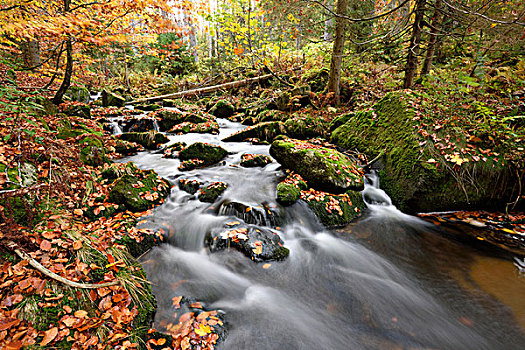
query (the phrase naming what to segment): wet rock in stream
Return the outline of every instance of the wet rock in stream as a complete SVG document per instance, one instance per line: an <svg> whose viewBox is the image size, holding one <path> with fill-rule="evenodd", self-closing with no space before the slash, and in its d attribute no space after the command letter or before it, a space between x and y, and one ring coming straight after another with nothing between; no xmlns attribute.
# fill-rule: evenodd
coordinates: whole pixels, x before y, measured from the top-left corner
<svg viewBox="0 0 525 350"><path fill-rule="evenodd" d="M284 260L289 254L289 250L283 246L284 243L279 235L278 231L268 228L245 224L238 221L231 221L222 228L213 230L205 237L205 243L209 248L211 252L232 248L238 250L251 259L257 262L272 260Z"/></svg>
<svg viewBox="0 0 525 350"><path fill-rule="evenodd" d="M280 208L274 204L268 203L264 203L257 205L252 205L234 201L224 201L218 205L217 214L222 215L231 215L240 218L245 222L250 224L263 225L271 227L275 227L283 224L284 220L284 212L280 210Z"/></svg>
<svg viewBox="0 0 525 350"><path fill-rule="evenodd" d="M195 194L200 188L203 184L203 183L197 180L192 180L184 178L183 179L179 179L177 182L179 188L184 191L191 194Z"/></svg>
<svg viewBox="0 0 525 350"><path fill-rule="evenodd" d="M227 155L227 151L222 147L201 142L197 142L185 148L179 152L179 157L181 161L192 160L196 159L202 161L202 165L212 165L219 162Z"/></svg>
<svg viewBox="0 0 525 350"><path fill-rule="evenodd" d="M222 182L214 182L210 184L201 189L198 195L198 199L203 202L214 203L217 199L217 198L221 196L223 192L227 189L228 185L226 183Z"/></svg>

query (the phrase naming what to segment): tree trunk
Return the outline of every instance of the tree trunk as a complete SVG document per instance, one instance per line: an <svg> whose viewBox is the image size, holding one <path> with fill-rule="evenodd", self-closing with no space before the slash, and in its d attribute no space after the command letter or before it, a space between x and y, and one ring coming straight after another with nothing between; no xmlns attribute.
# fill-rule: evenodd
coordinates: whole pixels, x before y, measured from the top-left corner
<svg viewBox="0 0 525 350"><path fill-rule="evenodd" d="M428 74L432 65L433 60L436 47L437 37L438 39L438 33L441 29L441 25L443 17L441 12L442 0L436 0L435 5L434 15L432 21L432 25L430 33L429 43L428 43L426 55L420 75L423 76Z"/></svg>
<svg viewBox="0 0 525 350"><path fill-rule="evenodd" d="M73 68L73 57L72 53L73 53L71 37L68 34L68 38L66 42L66 67L63 80L60 86L53 99L53 102L57 105L61 103L64 95L70 85Z"/></svg>
<svg viewBox="0 0 525 350"><path fill-rule="evenodd" d="M335 21L335 38L331 60L330 70L327 88L329 92L334 92L334 96L336 105L339 105L340 93L341 67L344 49L345 27L345 21L343 18L337 17ZM347 0L337 0L336 9L336 13L339 15L345 15L347 7Z"/></svg>
<svg viewBox="0 0 525 350"><path fill-rule="evenodd" d="M324 22L324 35L323 37L324 41L329 41L329 42L333 40L333 32L332 34L334 23L334 18L332 14L328 13ZM325 5L331 10L333 10L333 4L332 0L328 0L328 3Z"/></svg>
<svg viewBox="0 0 525 350"><path fill-rule="evenodd" d="M20 46L24 62L26 68L30 68L33 69L39 67L41 63L39 42L36 40L24 41Z"/></svg>
<svg viewBox="0 0 525 350"><path fill-rule="evenodd" d="M414 82L414 78L416 74L418 62L418 58L422 32L421 28L424 15L424 9L426 4L426 0L416 0L416 7L414 24L408 52L403 88L407 89L412 87Z"/></svg>

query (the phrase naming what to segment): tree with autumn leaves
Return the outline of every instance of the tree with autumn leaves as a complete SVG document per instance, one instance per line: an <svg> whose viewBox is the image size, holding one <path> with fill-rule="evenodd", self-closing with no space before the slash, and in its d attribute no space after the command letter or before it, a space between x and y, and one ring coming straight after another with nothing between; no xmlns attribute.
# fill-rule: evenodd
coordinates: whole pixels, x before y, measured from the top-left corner
<svg viewBox="0 0 525 350"><path fill-rule="evenodd" d="M65 93L70 85L73 73L79 74L85 70L86 64L92 60L87 51L95 47L101 48L116 43L132 43L137 46L159 33L179 30L169 16L180 4L167 1L135 0L113 1L66 0L36 1L15 1L11 0L4 3L0 10L0 22L3 26L0 30L0 39L1 49L14 54L22 54L25 67L20 69L35 71L48 78L48 82L44 88L49 87L55 80L62 81L52 100L57 104L61 102Z"/></svg>

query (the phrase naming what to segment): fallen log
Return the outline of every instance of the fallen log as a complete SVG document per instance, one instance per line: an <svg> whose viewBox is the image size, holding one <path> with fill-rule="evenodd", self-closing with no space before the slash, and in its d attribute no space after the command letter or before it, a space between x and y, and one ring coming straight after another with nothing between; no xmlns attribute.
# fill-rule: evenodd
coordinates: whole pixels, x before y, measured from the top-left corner
<svg viewBox="0 0 525 350"><path fill-rule="evenodd" d="M162 95L139 99L126 103L129 104L134 104L152 101L159 100L167 98L176 98L212 92L223 89L229 89L233 88L247 85L251 83L258 82L266 80L275 76L275 72L271 74L268 74L257 77L245 79L217 85L195 89ZM296 68L295 70L300 68Z"/></svg>

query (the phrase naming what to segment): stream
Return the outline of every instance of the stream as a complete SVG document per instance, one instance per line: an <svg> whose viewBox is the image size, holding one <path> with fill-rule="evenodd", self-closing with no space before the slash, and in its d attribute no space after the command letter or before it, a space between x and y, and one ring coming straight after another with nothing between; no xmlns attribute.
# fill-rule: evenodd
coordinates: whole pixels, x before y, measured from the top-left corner
<svg viewBox="0 0 525 350"><path fill-rule="evenodd" d="M169 135L170 142L204 142L220 145L230 152L224 163L211 167L183 172L178 171L180 160L163 158L161 153L145 152L125 158L121 162L133 161L139 168L152 169L175 184L179 177L207 182L222 181L230 185L216 203L202 203L194 196L174 186L168 199L146 219L145 227L162 227L168 231L169 242L153 249L141 259L159 304L154 326L162 331L162 326L173 321L172 297L191 296L207 309L222 310L227 326L227 333L216 349L525 349L525 276L520 276L509 255L481 245L467 245L444 229L400 212L381 189L376 176L370 173L363 194L369 208L360 219L342 229L327 231L301 201L285 209L275 202L275 187L284 174L275 161L262 168L244 168L239 166L242 153L259 153L269 155L269 146L246 143L223 143L221 139L245 127L241 124L218 118L220 129L219 135L201 134ZM234 220L254 220L244 212L232 210L231 202L241 203L254 210L271 208L279 218L278 229L291 255L283 261L270 261L271 266L254 262L234 249L209 254L203 242L207 232ZM256 225L269 227L274 221L271 216L259 215Z"/></svg>

